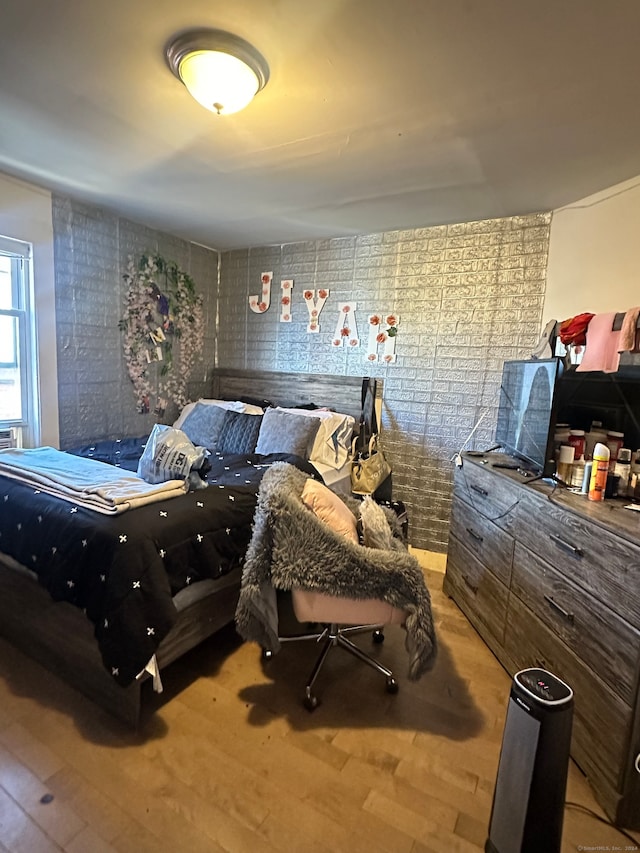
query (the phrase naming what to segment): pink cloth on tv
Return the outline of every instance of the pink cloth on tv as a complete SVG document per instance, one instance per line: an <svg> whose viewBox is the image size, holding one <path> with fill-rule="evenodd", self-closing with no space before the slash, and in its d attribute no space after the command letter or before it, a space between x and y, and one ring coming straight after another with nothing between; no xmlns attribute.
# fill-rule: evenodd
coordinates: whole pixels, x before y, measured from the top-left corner
<svg viewBox="0 0 640 853"><path fill-rule="evenodd" d="M615 312L610 313L596 314L591 320L587 330L585 351L581 362L577 367L576 371L601 371L606 373L618 371L619 362L619 347L620 331L613 331Z"/></svg>

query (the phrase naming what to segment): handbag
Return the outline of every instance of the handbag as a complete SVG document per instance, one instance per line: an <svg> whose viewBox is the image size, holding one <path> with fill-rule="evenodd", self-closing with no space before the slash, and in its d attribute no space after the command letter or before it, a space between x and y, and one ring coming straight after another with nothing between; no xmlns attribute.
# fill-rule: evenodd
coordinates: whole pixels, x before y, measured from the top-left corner
<svg viewBox="0 0 640 853"><path fill-rule="evenodd" d="M378 447L378 434L373 434L369 442L368 449L354 455L351 470L351 487L352 493L362 495L372 495L387 478L391 473L391 468L382 451Z"/></svg>

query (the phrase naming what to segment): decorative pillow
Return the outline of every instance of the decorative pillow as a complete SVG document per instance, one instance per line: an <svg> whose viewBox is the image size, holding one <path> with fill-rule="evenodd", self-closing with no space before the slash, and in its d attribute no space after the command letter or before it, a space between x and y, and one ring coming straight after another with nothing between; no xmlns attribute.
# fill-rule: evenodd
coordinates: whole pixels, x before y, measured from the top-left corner
<svg viewBox="0 0 640 853"><path fill-rule="evenodd" d="M362 524L363 544L368 547L388 550L393 548L392 542L393 538L392 532L385 513L382 507L374 501L371 497L367 496L363 500L360 507L360 517Z"/></svg>
<svg viewBox="0 0 640 853"><path fill-rule="evenodd" d="M197 403L194 408L183 421L181 429L196 446L203 446L210 450L216 449L227 412L224 408L216 405L208 405L201 403Z"/></svg>
<svg viewBox="0 0 640 853"><path fill-rule="evenodd" d="M342 500L322 483L312 479L307 479L302 494L302 500L314 513L321 520L337 533L342 534L355 543L359 544L356 519L354 515Z"/></svg>
<svg viewBox="0 0 640 853"><path fill-rule="evenodd" d="M254 453L262 421L262 416L255 415L242 412L227 411L218 440L217 450L224 453Z"/></svg>
<svg viewBox="0 0 640 853"><path fill-rule="evenodd" d="M321 422L308 458L311 463L319 462L337 470L346 463L351 447L352 434L355 420L352 416L323 409L309 410L294 408L278 408L278 411L284 411L304 417L319 419Z"/></svg>
<svg viewBox="0 0 640 853"><path fill-rule="evenodd" d="M226 410L230 410L239 412L262 415L264 410L257 406L247 404L241 401L233 401L205 398L201 398L195 403L187 403L183 408L173 425L174 428L181 429L186 417L192 412L196 405L200 404L210 406L214 405Z"/></svg>
<svg viewBox="0 0 640 853"><path fill-rule="evenodd" d="M291 453L308 460L314 440L320 426L320 420L271 408L267 410L263 416L255 452L262 454L276 453Z"/></svg>

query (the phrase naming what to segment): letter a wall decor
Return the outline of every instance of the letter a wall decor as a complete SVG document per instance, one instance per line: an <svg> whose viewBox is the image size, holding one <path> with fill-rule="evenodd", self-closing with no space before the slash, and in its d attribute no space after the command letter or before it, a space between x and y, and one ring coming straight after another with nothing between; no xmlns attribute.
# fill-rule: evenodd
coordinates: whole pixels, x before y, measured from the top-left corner
<svg viewBox="0 0 640 853"><path fill-rule="evenodd" d="M256 313L263 313L270 307L271 285L273 277L273 272L263 272L261 275L261 294L253 296L249 296L249 305L252 311Z"/></svg>
<svg viewBox="0 0 640 853"><path fill-rule="evenodd" d="M346 344L351 347L355 347L359 346L359 341L355 313L357 303L339 303L338 308L339 311L337 324L332 344L335 348Z"/></svg>
<svg viewBox="0 0 640 853"><path fill-rule="evenodd" d="M309 322L307 328L307 333L318 333L320 328L319 323L319 316L330 293L329 289L319 289L317 299L315 299L315 290L304 290L303 295L307 306L309 317Z"/></svg>
<svg viewBox="0 0 640 853"><path fill-rule="evenodd" d="M286 280L281 280L281 291L282 293L280 302L281 306L280 317L280 322L291 322L292 314L292 291L294 282L291 278Z"/></svg>
<svg viewBox="0 0 640 853"><path fill-rule="evenodd" d="M381 361L388 364L396 362L396 339L398 332L399 316L395 314L373 314L368 317L369 330L366 360L373 362ZM380 347L382 351L380 357L378 354Z"/></svg>

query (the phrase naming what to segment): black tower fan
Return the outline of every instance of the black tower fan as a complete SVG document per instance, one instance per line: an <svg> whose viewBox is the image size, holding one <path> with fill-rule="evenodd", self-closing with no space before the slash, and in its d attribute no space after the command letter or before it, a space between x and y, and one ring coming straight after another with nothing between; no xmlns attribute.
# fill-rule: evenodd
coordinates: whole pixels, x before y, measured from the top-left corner
<svg viewBox="0 0 640 853"><path fill-rule="evenodd" d="M553 674L541 669L533 668L520 671L514 676L510 694L489 827L489 835L484 847L487 853L560 853L573 711L573 690Z"/></svg>

